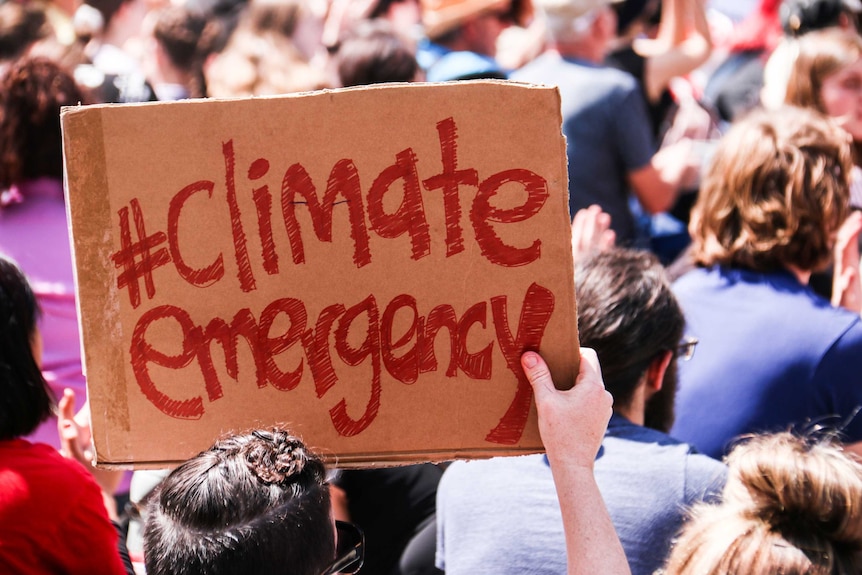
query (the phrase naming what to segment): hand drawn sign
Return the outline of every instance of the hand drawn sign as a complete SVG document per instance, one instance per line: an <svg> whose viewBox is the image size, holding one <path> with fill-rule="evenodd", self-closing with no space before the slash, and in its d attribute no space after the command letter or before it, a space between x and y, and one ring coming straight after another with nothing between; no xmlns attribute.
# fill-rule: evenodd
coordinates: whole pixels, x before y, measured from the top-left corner
<svg viewBox="0 0 862 575"><path fill-rule="evenodd" d="M106 464L162 465L183 461L228 431L284 422L339 465L401 462L541 451L529 386L520 369L519 356L524 349L542 349L559 381L571 381L578 365L564 142L560 134L559 97L555 89L498 82L473 82L447 85L404 85L332 91L272 98L69 108L62 111L68 199L75 255L85 361L98 462Z"/></svg>

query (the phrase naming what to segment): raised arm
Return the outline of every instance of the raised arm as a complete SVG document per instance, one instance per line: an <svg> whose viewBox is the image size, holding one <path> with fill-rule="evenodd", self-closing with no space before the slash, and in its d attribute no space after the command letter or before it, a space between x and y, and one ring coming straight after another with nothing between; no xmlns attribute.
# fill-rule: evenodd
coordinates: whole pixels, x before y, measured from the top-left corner
<svg viewBox="0 0 862 575"><path fill-rule="evenodd" d="M566 540L568 575L628 575L630 571L623 549L600 493L594 475L594 462L612 412L612 397L604 388L597 356L593 350L582 348L579 374L574 387L566 391L556 390L545 361L536 352L526 352L521 359L523 368L533 388L538 411L540 432L549 460L560 504Z"/></svg>
<svg viewBox="0 0 862 575"><path fill-rule="evenodd" d="M712 40L702 0L669 0L663 3L658 35L654 40L638 40L637 51L647 57L644 80L647 97L652 102L657 102L673 78L686 75L700 66L708 59L712 51Z"/></svg>

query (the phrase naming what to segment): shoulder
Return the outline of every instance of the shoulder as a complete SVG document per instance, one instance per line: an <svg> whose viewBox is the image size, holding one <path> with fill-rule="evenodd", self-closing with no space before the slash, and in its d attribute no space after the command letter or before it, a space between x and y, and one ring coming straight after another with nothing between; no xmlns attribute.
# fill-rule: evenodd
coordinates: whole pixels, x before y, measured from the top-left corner
<svg viewBox="0 0 862 575"><path fill-rule="evenodd" d="M458 79L481 78L498 78L502 79L506 77L506 73L494 59L483 55L468 51L451 51L440 56L428 69L426 73L426 79L430 82L438 82Z"/></svg>
<svg viewBox="0 0 862 575"><path fill-rule="evenodd" d="M631 423L614 416L602 446L613 445L615 451L623 451L633 454L646 455L657 460L664 458L684 462L686 467L693 470L701 470L712 471L724 469L724 464L698 452L693 446L677 439L663 432Z"/></svg>

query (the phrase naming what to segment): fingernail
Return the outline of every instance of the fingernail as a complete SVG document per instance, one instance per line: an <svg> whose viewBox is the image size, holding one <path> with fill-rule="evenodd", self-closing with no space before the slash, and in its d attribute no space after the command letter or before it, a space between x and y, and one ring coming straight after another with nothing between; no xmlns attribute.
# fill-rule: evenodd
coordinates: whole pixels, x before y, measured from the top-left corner
<svg viewBox="0 0 862 575"><path fill-rule="evenodd" d="M535 353L529 352L522 355L522 363L524 367L529 369L534 367L538 364L538 359Z"/></svg>

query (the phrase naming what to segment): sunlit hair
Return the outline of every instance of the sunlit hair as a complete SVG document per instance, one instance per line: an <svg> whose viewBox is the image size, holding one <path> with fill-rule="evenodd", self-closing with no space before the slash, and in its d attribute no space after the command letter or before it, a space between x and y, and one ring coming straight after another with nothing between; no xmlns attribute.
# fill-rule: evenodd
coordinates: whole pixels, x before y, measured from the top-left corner
<svg viewBox="0 0 862 575"><path fill-rule="evenodd" d="M673 549L664 575L848 575L862 573L862 466L835 443L824 439L801 438L785 432L771 435L756 436L736 447L728 457L729 475L721 504L697 506Z"/></svg>
<svg viewBox="0 0 862 575"><path fill-rule="evenodd" d="M831 75L862 59L862 38L856 32L837 28L831 28L806 34L798 40L798 53L790 74L786 95L786 103L797 106L813 108L825 113L820 94L824 80Z"/></svg>
<svg viewBox="0 0 862 575"><path fill-rule="evenodd" d="M335 557L335 536L325 467L321 459L304 445L301 440L280 429L276 428L237 435L218 441L208 450L189 460L172 471L162 483L149 505L144 538L145 569L149 575L188 575L205 573L209 575L320 575Z"/></svg>
<svg viewBox="0 0 862 575"><path fill-rule="evenodd" d="M702 183L698 199L693 209L690 226L694 261L703 266L724 265L768 272L793 266L804 271L818 270L829 260L835 233L849 211L849 181L852 164L849 136L817 111L791 107L773 111L757 111L735 124L720 142Z"/></svg>
<svg viewBox="0 0 862 575"><path fill-rule="evenodd" d="M28 435L50 416L54 407L54 398L42 374L32 350L33 339L36 334L38 309L35 296L25 276L15 263L0 255L0 440L7 440Z"/></svg>

